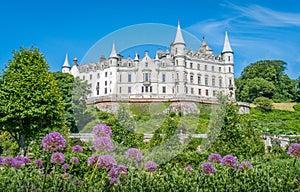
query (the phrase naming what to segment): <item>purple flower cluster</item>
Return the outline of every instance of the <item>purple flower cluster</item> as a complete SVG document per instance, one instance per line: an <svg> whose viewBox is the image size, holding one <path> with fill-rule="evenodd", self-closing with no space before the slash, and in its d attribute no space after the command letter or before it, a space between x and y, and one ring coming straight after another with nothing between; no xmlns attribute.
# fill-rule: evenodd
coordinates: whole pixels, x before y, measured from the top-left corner
<svg viewBox="0 0 300 192"><path fill-rule="evenodd" d="M102 155L104 156L100 156L100 160L98 162L98 168L100 168L108 170L112 168L117 165L117 162L116 161L112 156L108 155Z"/></svg>
<svg viewBox="0 0 300 192"><path fill-rule="evenodd" d="M15 167L16 161L13 157L7 157L6 159L5 157L4 164L7 165L9 167Z"/></svg>
<svg viewBox="0 0 300 192"><path fill-rule="evenodd" d="M231 155L225 155L222 160L221 163L223 166L236 167L238 163L237 162L237 158Z"/></svg>
<svg viewBox="0 0 300 192"><path fill-rule="evenodd" d="M42 144L43 150L48 151L54 152L56 151L63 150L66 146L66 141L61 134L56 132L54 132L47 134L42 140Z"/></svg>
<svg viewBox="0 0 300 192"><path fill-rule="evenodd" d="M65 163L66 164L63 164L61 168L64 169L65 169L65 170L70 168L69 164Z"/></svg>
<svg viewBox="0 0 300 192"><path fill-rule="evenodd" d="M114 177L110 178L109 182L110 180L110 185L117 184L119 182L119 178Z"/></svg>
<svg viewBox="0 0 300 192"><path fill-rule="evenodd" d="M70 159L70 163L78 164L79 162L78 158L77 157L73 157Z"/></svg>
<svg viewBox="0 0 300 192"><path fill-rule="evenodd" d="M96 150L108 152L113 151L114 147L113 143L110 139L109 137L99 137L94 140L93 148Z"/></svg>
<svg viewBox="0 0 300 192"><path fill-rule="evenodd" d="M83 152L83 148L79 145L76 145L72 147L72 152L78 153L82 153Z"/></svg>
<svg viewBox="0 0 300 192"><path fill-rule="evenodd" d="M9 167L14 167L18 169L21 169L24 164L28 164L30 163L30 159L26 157L16 156L15 158L11 157L7 157L7 158L0 157L0 165L5 165Z"/></svg>
<svg viewBox="0 0 300 192"><path fill-rule="evenodd" d="M56 152L52 154L51 159L50 158L51 163L56 164L60 164L64 163L65 159L64 154L59 152Z"/></svg>
<svg viewBox="0 0 300 192"><path fill-rule="evenodd" d="M5 159L4 158L0 156L0 166L4 165L5 161Z"/></svg>
<svg viewBox="0 0 300 192"><path fill-rule="evenodd" d="M38 159L34 161L34 164L39 167L42 167L43 165L43 164L42 160Z"/></svg>
<svg viewBox="0 0 300 192"><path fill-rule="evenodd" d="M189 172L192 172L193 170L192 166L188 165L190 166L186 166L184 169Z"/></svg>
<svg viewBox="0 0 300 192"><path fill-rule="evenodd" d="M300 144L296 143L292 143L289 147L287 153L288 154L293 157L298 158L300 158Z"/></svg>
<svg viewBox="0 0 300 192"><path fill-rule="evenodd" d="M108 174L111 178L116 177L123 176L127 176L127 167L123 165L118 165L120 166L116 166L110 169L110 172L109 170Z"/></svg>
<svg viewBox="0 0 300 192"><path fill-rule="evenodd" d="M149 161L145 163L144 168L150 172L153 172L157 170L157 164L153 161Z"/></svg>
<svg viewBox="0 0 300 192"><path fill-rule="evenodd" d="M64 173L62 176L63 179L66 179L70 177L70 174L68 173Z"/></svg>
<svg viewBox="0 0 300 192"><path fill-rule="evenodd" d="M219 163L221 163L222 159L222 156L220 154L212 153L213 154L209 155L208 160L212 162Z"/></svg>
<svg viewBox="0 0 300 192"><path fill-rule="evenodd" d="M213 163L207 162L205 163L203 163L202 166L202 174L214 174L216 171L213 165L211 164Z"/></svg>
<svg viewBox="0 0 300 192"><path fill-rule="evenodd" d="M87 162L88 166L95 166L98 161L99 158L100 157L96 155L94 156L89 157Z"/></svg>
<svg viewBox="0 0 300 192"><path fill-rule="evenodd" d="M111 128L108 126L104 124L96 124L92 131L93 134L97 137L111 137L112 133Z"/></svg>
<svg viewBox="0 0 300 192"><path fill-rule="evenodd" d="M241 162L239 166L238 167L239 172L240 171L253 168L252 164L248 161L244 161L246 162Z"/></svg>
<svg viewBox="0 0 300 192"><path fill-rule="evenodd" d="M131 148L127 150L125 154L127 158L134 161L139 162L142 160L142 155L141 151L137 150L139 149L133 148Z"/></svg>

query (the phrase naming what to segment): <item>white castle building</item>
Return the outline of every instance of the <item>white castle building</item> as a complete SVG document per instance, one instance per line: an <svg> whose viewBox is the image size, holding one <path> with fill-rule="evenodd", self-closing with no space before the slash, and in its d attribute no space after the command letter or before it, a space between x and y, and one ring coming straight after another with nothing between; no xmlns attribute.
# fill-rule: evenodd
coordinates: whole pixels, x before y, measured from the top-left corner
<svg viewBox="0 0 300 192"><path fill-rule="evenodd" d="M91 93L88 99L101 101L107 99L127 99L152 100L167 99L171 100L175 99L189 99L201 102L216 100L217 94L229 95L235 99L234 72L234 54L231 48L227 32L225 34L225 39L223 49L220 54L214 54L213 50L209 47L204 39L198 50L186 50L186 45L181 30L179 22L174 40L170 46L170 51L157 50L155 58L150 58L146 50L144 57L139 57L137 53L134 58L124 58L116 52L115 44L113 43L111 52L108 59L101 57L100 61L96 61L92 63L78 65L76 57L74 58L72 68L69 63L67 55L61 71L67 73L86 81L90 84Z"/></svg>

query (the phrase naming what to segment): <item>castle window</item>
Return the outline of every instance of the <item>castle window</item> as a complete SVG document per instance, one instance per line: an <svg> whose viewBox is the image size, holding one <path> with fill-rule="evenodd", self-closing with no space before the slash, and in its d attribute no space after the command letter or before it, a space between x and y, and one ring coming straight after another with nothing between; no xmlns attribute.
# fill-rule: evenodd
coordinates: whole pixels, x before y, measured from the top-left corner
<svg viewBox="0 0 300 192"><path fill-rule="evenodd" d="M198 75L198 85L202 84L201 83L201 77L202 76Z"/></svg>
<svg viewBox="0 0 300 192"><path fill-rule="evenodd" d="M200 70L200 64L198 64L197 67L198 70Z"/></svg>
<svg viewBox="0 0 300 192"><path fill-rule="evenodd" d="M201 89L198 89L198 95L201 95Z"/></svg>
<svg viewBox="0 0 300 192"><path fill-rule="evenodd" d="M178 66L178 60L176 60L176 66Z"/></svg>
<svg viewBox="0 0 300 192"><path fill-rule="evenodd" d="M209 96L209 91L210 90L206 89L206 96Z"/></svg>
<svg viewBox="0 0 300 192"><path fill-rule="evenodd" d="M143 94L144 91L144 87L142 85L141 90Z"/></svg>
<svg viewBox="0 0 300 192"><path fill-rule="evenodd" d="M148 67L148 62L146 62L145 65L145 67Z"/></svg>
<svg viewBox="0 0 300 192"><path fill-rule="evenodd" d="M131 74L128 74L128 82L131 82Z"/></svg>
<svg viewBox="0 0 300 192"><path fill-rule="evenodd" d="M85 75L83 75L83 80L85 80Z"/></svg>
<svg viewBox="0 0 300 192"><path fill-rule="evenodd" d="M148 86L145 87L145 92L148 92Z"/></svg>
<svg viewBox="0 0 300 192"><path fill-rule="evenodd" d="M90 80L92 80L92 74L90 74Z"/></svg>
<svg viewBox="0 0 300 192"><path fill-rule="evenodd" d="M131 87L128 87L128 93L131 93Z"/></svg>
<svg viewBox="0 0 300 192"><path fill-rule="evenodd" d="M193 63L190 63L190 67L192 70L193 66Z"/></svg>
<svg viewBox="0 0 300 192"><path fill-rule="evenodd" d="M150 79L150 78L149 75L150 77L149 73L144 73L144 81L149 81Z"/></svg>
<svg viewBox="0 0 300 192"><path fill-rule="evenodd" d="M194 94L194 88L191 88L191 94Z"/></svg>
<svg viewBox="0 0 300 192"><path fill-rule="evenodd" d="M233 85L232 84L232 79L229 79L229 86Z"/></svg>
<svg viewBox="0 0 300 192"><path fill-rule="evenodd" d="M129 62L128 65L128 67L131 67L131 62Z"/></svg>
<svg viewBox="0 0 300 192"><path fill-rule="evenodd" d="M219 87L222 87L222 78L219 78Z"/></svg>
<svg viewBox="0 0 300 192"><path fill-rule="evenodd" d="M122 91L122 87L119 87L119 92L121 95Z"/></svg>
<svg viewBox="0 0 300 192"><path fill-rule="evenodd" d="M205 79L205 86L208 86L208 76L206 76Z"/></svg>
<svg viewBox="0 0 300 192"><path fill-rule="evenodd" d="M162 63L162 67L166 67L164 60Z"/></svg>
<svg viewBox="0 0 300 192"><path fill-rule="evenodd" d="M150 86L150 92L152 92L152 86Z"/></svg>
<svg viewBox="0 0 300 192"><path fill-rule="evenodd" d="M95 90L97 91L97 95L99 95L99 89Z"/></svg>
<svg viewBox="0 0 300 192"><path fill-rule="evenodd" d="M166 75L164 74L162 74L162 82L166 82Z"/></svg>
<svg viewBox="0 0 300 192"><path fill-rule="evenodd" d="M99 80L100 76L100 73L97 73L97 77Z"/></svg>
<svg viewBox="0 0 300 192"><path fill-rule="evenodd" d="M176 47L175 49L175 53L176 55L178 51Z"/></svg>
<svg viewBox="0 0 300 192"><path fill-rule="evenodd" d="M107 72L105 72L105 77L107 77Z"/></svg>
<svg viewBox="0 0 300 192"><path fill-rule="evenodd" d="M105 86L107 86L107 81L105 81Z"/></svg>
<svg viewBox="0 0 300 192"><path fill-rule="evenodd" d="M213 75L212 80L212 86L215 86L215 77Z"/></svg>
<svg viewBox="0 0 300 192"><path fill-rule="evenodd" d="M214 66L212 66L212 70L214 73Z"/></svg>
<svg viewBox="0 0 300 192"><path fill-rule="evenodd" d="M229 57L228 55L228 61L232 60L231 59L230 55Z"/></svg>
<svg viewBox="0 0 300 192"><path fill-rule="evenodd" d="M221 67L219 67L219 72L221 72Z"/></svg>
<svg viewBox="0 0 300 192"><path fill-rule="evenodd" d="M190 83L194 84L193 83L193 75L190 75Z"/></svg>
<svg viewBox="0 0 300 192"><path fill-rule="evenodd" d="M213 90L213 96L216 96L216 92L217 91Z"/></svg>
<svg viewBox="0 0 300 192"><path fill-rule="evenodd" d="M207 65L205 65L205 70L207 70Z"/></svg>
<svg viewBox="0 0 300 192"><path fill-rule="evenodd" d="M166 93L166 87L164 85L162 88L162 93Z"/></svg>
<svg viewBox="0 0 300 192"><path fill-rule="evenodd" d="M229 72L230 74L231 72L231 67L228 68Z"/></svg>
<svg viewBox="0 0 300 192"><path fill-rule="evenodd" d="M119 80L121 84L122 80L122 75L120 73L120 80Z"/></svg>
<svg viewBox="0 0 300 192"><path fill-rule="evenodd" d="M107 94L107 88L105 88L104 91L105 94Z"/></svg>

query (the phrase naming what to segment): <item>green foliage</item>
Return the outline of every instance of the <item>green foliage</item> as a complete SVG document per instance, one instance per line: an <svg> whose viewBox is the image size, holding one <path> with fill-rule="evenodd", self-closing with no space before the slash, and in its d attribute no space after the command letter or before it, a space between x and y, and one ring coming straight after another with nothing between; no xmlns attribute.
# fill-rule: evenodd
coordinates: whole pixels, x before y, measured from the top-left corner
<svg viewBox="0 0 300 192"><path fill-rule="evenodd" d="M264 154L264 144L260 136L256 130L254 130L254 127L251 121L243 120L237 112L238 110L234 103L225 100L221 98L220 103L222 105L216 113L217 116L222 117L219 120L224 119L223 123L218 123L213 125L211 129L208 133L208 138L206 139L213 142L206 142L210 145L208 151L212 153L218 153L222 155L231 154L241 157L248 158L256 155L260 155ZM219 125L220 129L218 130ZM223 113L224 115L222 118Z"/></svg>
<svg viewBox="0 0 300 192"><path fill-rule="evenodd" d="M21 151L26 151L30 141L52 130L56 130L66 134L65 123L63 116L64 112L64 104L56 82L52 74L48 72L49 67L42 53L41 54L37 48L24 49L26 48L22 48L18 51L13 51L13 60L9 60L9 65L3 73L2 79L2 83L0 83L0 127L1 131L7 131L16 141Z"/></svg>
<svg viewBox="0 0 300 192"><path fill-rule="evenodd" d="M300 134L300 120L299 118L300 114L300 110L292 111L281 110L273 109L273 110L266 113L265 112L255 108L251 108L250 112L251 113L242 115L244 119L248 119L250 121L254 124L256 129L257 129L263 133L268 134ZM299 104L296 104L296 109Z"/></svg>
<svg viewBox="0 0 300 192"><path fill-rule="evenodd" d="M294 83L284 72L286 68L286 62L279 60L262 60L251 64L245 68L242 72L241 76L235 82L237 87L236 94L237 100L241 101L252 102L256 98L262 96L272 99L277 102L281 102L290 101L295 99L296 91Z"/></svg>
<svg viewBox="0 0 300 192"><path fill-rule="evenodd" d="M293 106L294 110L296 111L300 111L300 103L297 103L297 104Z"/></svg>
<svg viewBox="0 0 300 192"><path fill-rule="evenodd" d="M264 97L259 97L255 99L254 99L253 103L255 104L257 108L262 110L265 111L271 111L273 107L273 101L271 99Z"/></svg>

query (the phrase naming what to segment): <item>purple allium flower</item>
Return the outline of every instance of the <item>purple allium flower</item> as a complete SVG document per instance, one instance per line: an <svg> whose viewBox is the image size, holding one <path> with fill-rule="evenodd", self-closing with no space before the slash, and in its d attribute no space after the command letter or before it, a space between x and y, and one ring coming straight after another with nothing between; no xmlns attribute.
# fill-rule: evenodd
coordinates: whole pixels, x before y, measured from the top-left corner
<svg viewBox="0 0 300 192"><path fill-rule="evenodd" d="M117 162L116 161L112 156L108 155L104 155L102 156L101 156L99 161L98 164L98 168L102 168L108 170L112 168L117 165Z"/></svg>
<svg viewBox="0 0 300 192"><path fill-rule="evenodd" d="M213 163L207 162L205 163L203 163L202 166L202 174L214 174L216 171L213 165L211 164Z"/></svg>
<svg viewBox="0 0 300 192"><path fill-rule="evenodd" d="M47 151L51 151L54 152L59 150L63 150L66 146L66 141L61 134L56 132L54 132L47 134L42 140L42 144L43 150Z"/></svg>
<svg viewBox="0 0 300 192"><path fill-rule="evenodd" d="M34 161L34 164L39 167L42 167L43 165L43 164L42 160L38 159Z"/></svg>
<svg viewBox="0 0 300 192"><path fill-rule="evenodd" d="M184 169L189 172L192 172L193 170L192 166L186 166Z"/></svg>
<svg viewBox="0 0 300 192"><path fill-rule="evenodd" d="M241 162L238 168L239 171L241 171L245 169L249 169L253 168L252 164L248 161L244 161L246 162Z"/></svg>
<svg viewBox="0 0 300 192"><path fill-rule="evenodd" d="M112 185L118 183L119 179L115 177L111 177L113 178L110 178L110 185Z"/></svg>
<svg viewBox="0 0 300 192"><path fill-rule="evenodd" d="M20 156L16 156L15 159L17 161L23 161L24 159L24 158Z"/></svg>
<svg viewBox="0 0 300 192"><path fill-rule="evenodd" d="M72 147L72 152L81 153L83 152L83 149L80 145L76 145Z"/></svg>
<svg viewBox="0 0 300 192"><path fill-rule="evenodd" d="M23 160L23 161L25 164L29 164L31 161L28 157L24 157Z"/></svg>
<svg viewBox="0 0 300 192"><path fill-rule="evenodd" d="M56 152L52 154L51 159L50 158L51 163L56 164L60 164L64 163L65 160L64 155L65 154L58 152Z"/></svg>
<svg viewBox="0 0 300 192"><path fill-rule="evenodd" d="M127 167L123 165L118 165L120 166L116 166L112 167L108 173L109 176L111 177L126 176L127 176Z"/></svg>
<svg viewBox="0 0 300 192"><path fill-rule="evenodd" d="M125 154L128 159L139 162L140 161L142 160L142 154L138 149L134 148L131 148L127 150Z"/></svg>
<svg viewBox="0 0 300 192"><path fill-rule="evenodd" d="M225 155L222 160L221 164L224 166L236 167L237 165L237 158L231 155Z"/></svg>
<svg viewBox="0 0 300 192"><path fill-rule="evenodd" d="M70 163L78 164L79 161L77 157L73 157L70 159Z"/></svg>
<svg viewBox="0 0 300 192"><path fill-rule="evenodd" d="M5 164L5 160L1 155L0 157L0 166L4 165Z"/></svg>
<svg viewBox="0 0 300 192"><path fill-rule="evenodd" d="M149 172L153 172L157 170L157 164L153 161L149 161L145 163L144 168L148 170Z"/></svg>
<svg viewBox="0 0 300 192"><path fill-rule="evenodd" d="M4 162L6 163L4 164L10 167L14 167L16 163L16 160L12 157L7 157L8 158L5 158Z"/></svg>
<svg viewBox="0 0 300 192"><path fill-rule="evenodd" d="M99 156L95 155L97 156L93 156L89 157L87 162L88 164L88 166L95 166L95 165L97 162L99 158Z"/></svg>
<svg viewBox="0 0 300 192"><path fill-rule="evenodd" d="M122 174L120 175L127 176L127 167L124 165L118 165L120 166L116 166L118 167L116 168L118 172L119 175Z"/></svg>
<svg viewBox="0 0 300 192"><path fill-rule="evenodd" d="M66 163L62 165L62 169L69 169L70 168L69 164Z"/></svg>
<svg viewBox="0 0 300 192"><path fill-rule="evenodd" d="M64 173L62 176L63 179L66 179L70 177L70 174L68 173Z"/></svg>
<svg viewBox="0 0 300 192"><path fill-rule="evenodd" d="M21 169L24 163L24 162L19 160L15 160L15 166L14 167L18 169Z"/></svg>
<svg viewBox="0 0 300 192"><path fill-rule="evenodd" d="M217 163L221 163L222 159L222 156L220 154L212 153L208 158L209 161Z"/></svg>
<svg viewBox="0 0 300 192"><path fill-rule="evenodd" d="M110 139L109 137L99 137L94 140L93 148L96 150L108 152L113 151L114 147L113 143Z"/></svg>
<svg viewBox="0 0 300 192"><path fill-rule="evenodd" d="M93 134L97 137L111 137L112 133L111 128L108 126L104 124L96 124L92 131Z"/></svg>
<svg viewBox="0 0 300 192"><path fill-rule="evenodd" d="M288 154L293 157L298 158L300 158L300 144L296 143L292 143L289 147L287 153Z"/></svg>

